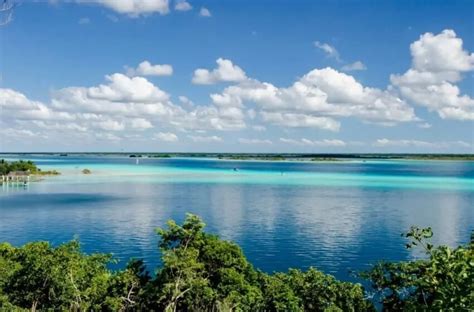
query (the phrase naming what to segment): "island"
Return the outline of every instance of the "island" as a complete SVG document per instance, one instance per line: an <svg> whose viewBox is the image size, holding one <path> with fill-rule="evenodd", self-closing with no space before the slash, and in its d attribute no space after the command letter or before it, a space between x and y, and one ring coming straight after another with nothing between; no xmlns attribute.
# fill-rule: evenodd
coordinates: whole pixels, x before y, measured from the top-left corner
<svg viewBox="0 0 474 312"><path fill-rule="evenodd" d="M30 180L30 175L34 178L45 176L52 176L61 174L55 170L44 171L39 168L35 163L30 160L26 161L22 160L9 162L4 159L0 159L0 174L1 178L0 183L5 183L9 182L27 184Z"/></svg>

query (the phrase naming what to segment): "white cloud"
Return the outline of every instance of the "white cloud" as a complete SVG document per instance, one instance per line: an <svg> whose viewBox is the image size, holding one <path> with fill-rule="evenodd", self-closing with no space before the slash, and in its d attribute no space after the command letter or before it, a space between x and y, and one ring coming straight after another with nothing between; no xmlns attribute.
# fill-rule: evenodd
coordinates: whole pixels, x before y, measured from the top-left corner
<svg viewBox="0 0 474 312"><path fill-rule="evenodd" d="M107 75L106 79L109 83L106 85L102 84L97 87L92 87L87 89L87 96L93 99L102 100L106 100L114 102L121 102L125 101L134 102L144 102L142 103L161 101L165 101L169 98L168 94L157 87L144 78L140 77L135 77L131 78L119 73L116 73L111 75Z"/></svg>
<svg viewBox="0 0 474 312"><path fill-rule="evenodd" d="M37 136L35 133L30 130L24 129L18 129L8 128L6 129L2 129L2 139L15 138L20 138L18 139L25 138L32 138Z"/></svg>
<svg viewBox="0 0 474 312"><path fill-rule="evenodd" d="M267 139L253 139L239 138L238 141L239 143L244 144L248 144L265 145L272 144L272 141L271 141Z"/></svg>
<svg viewBox="0 0 474 312"><path fill-rule="evenodd" d="M203 17L211 17L212 15L210 11L207 8L203 7L202 7L199 12L199 15Z"/></svg>
<svg viewBox="0 0 474 312"><path fill-rule="evenodd" d="M63 123L55 122L48 122L41 120L32 120L34 121L30 121L39 128L49 130L62 130L60 131L69 130L83 132L87 131L88 128L82 125L80 125L74 122Z"/></svg>
<svg viewBox="0 0 474 312"><path fill-rule="evenodd" d="M126 67L128 76L169 76L173 74L173 68L171 65L167 64L159 65L161 64L153 65L148 61L144 60L146 61L141 62L136 69Z"/></svg>
<svg viewBox="0 0 474 312"><path fill-rule="evenodd" d="M176 142L179 140L177 135L173 133L169 132L160 132L156 134L153 137L155 140L167 142Z"/></svg>
<svg viewBox="0 0 474 312"><path fill-rule="evenodd" d="M190 3L184 0L177 0L175 4L175 10L180 11L188 11L192 9L192 7Z"/></svg>
<svg viewBox="0 0 474 312"><path fill-rule="evenodd" d="M130 124L131 128L141 130L150 129L148 128L153 128L153 127L152 123L148 120L143 118L133 118L132 120L131 118Z"/></svg>
<svg viewBox="0 0 474 312"><path fill-rule="evenodd" d="M121 14L125 14L131 17L138 17L143 15L147 15L157 13L164 15L169 13L169 0L76 0L80 3L89 4L96 4L101 5Z"/></svg>
<svg viewBox="0 0 474 312"><path fill-rule="evenodd" d="M392 83L400 92L402 96L412 102L425 107L429 110L437 112L442 119L474 120L474 99L467 95L462 95L460 89L454 84L463 79L461 73L474 70L474 54L463 50L463 41L451 30L445 30L439 34L426 33L418 40L411 44L412 68L402 75L394 75L390 77Z"/></svg>
<svg viewBox="0 0 474 312"><path fill-rule="evenodd" d="M305 146L326 147L344 147L347 145L344 141L336 139L313 140L312 140L305 138L298 139L280 138L280 140L282 143L300 146Z"/></svg>
<svg viewBox="0 0 474 312"><path fill-rule="evenodd" d="M194 102L189 99L188 97L184 96L179 96L178 98L181 103L187 105L188 107L192 107L194 106Z"/></svg>
<svg viewBox="0 0 474 312"><path fill-rule="evenodd" d="M463 49L463 43L462 39L458 38L453 30L446 29L439 34L435 35L432 33L426 33L420 36L420 39L411 44L410 48L413 59L413 68L418 71L423 72L437 72L462 71L469 71L474 69L474 53L469 53Z"/></svg>
<svg viewBox="0 0 474 312"><path fill-rule="evenodd" d="M331 131L339 131L340 127L340 123L331 118L325 117L319 117L310 115L302 114L291 113L269 112L261 112L260 114L263 120L272 124L286 127L295 128L318 128Z"/></svg>
<svg viewBox="0 0 474 312"><path fill-rule="evenodd" d="M367 69L366 65L360 61L356 61L356 62L350 64L344 65L341 69L341 70L346 71L362 71Z"/></svg>
<svg viewBox="0 0 474 312"><path fill-rule="evenodd" d="M189 135L188 138L189 138L194 142L201 143L220 142L222 141L222 138L218 136L212 135L214 136L199 136Z"/></svg>
<svg viewBox="0 0 474 312"><path fill-rule="evenodd" d="M14 119L23 120L49 120L60 121L73 120L74 116L65 112L58 112L38 101L33 101L29 99L22 93L9 89L0 89L0 107L2 111L2 116L14 116Z"/></svg>
<svg viewBox="0 0 474 312"><path fill-rule="evenodd" d="M97 139L108 142L118 142L122 140L122 137L119 136L112 133L95 132L94 135Z"/></svg>
<svg viewBox="0 0 474 312"><path fill-rule="evenodd" d="M315 47L325 52L327 56L336 59L337 61L341 61L339 54L339 53L335 47L326 43L322 43L318 41L315 41L314 44Z"/></svg>
<svg viewBox="0 0 474 312"><path fill-rule="evenodd" d="M391 125L401 122L409 122L418 120L412 107L402 100L389 90L382 90L363 86L351 76L328 67L323 69L314 69L288 87L279 88L270 83L248 78L235 85L227 87L219 94L212 94L211 98L216 106L244 107L246 102L254 102L260 110L260 115L266 122L289 127L315 127L335 131L339 130L340 123L333 118L340 117L356 117L369 122L384 125Z"/></svg>
<svg viewBox="0 0 474 312"><path fill-rule="evenodd" d="M3 115L16 116L9 119L4 118L0 119L3 128L14 128L19 125L26 126L30 130L50 132L54 131L63 136L75 135L78 131L95 133L97 132L106 133L123 131L127 130L123 137L131 138L135 131L142 131L141 137L145 135L144 131L157 125L175 128L180 131L191 130L198 132L202 130L238 130L246 127L244 114L242 110L231 107L218 107L212 104L195 106L182 107L171 102L169 95L143 77L128 77L122 74L114 74L106 76L107 82L98 86L86 87L68 87L53 92L50 103L29 100L25 95L10 89L0 89L0 105ZM93 135L98 139L104 139L108 136ZM185 102L188 98L180 98Z"/></svg>
<svg viewBox="0 0 474 312"><path fill-rule="evenodd" d="M246 75L244 71L239 67L235 65L231 61L227 59L219 58L216 62L218 66L217 68L211 71L201 68L195 70L192 80L193 84L214 84L218 82L237 82L242 81L246 79Z"/></svg>
<svg viewBox="0 0 474 312"><path fill-rule="evenodd" d="M379 147L416 147L420 148L443 149L447 149L455 147L468 148L472 148L473 145L463 141L451 141L431 142L419 140L407 139L395 139L395 140L383 138L384 139L377 139L373 144L374 146Z"/></svg>
<svg viewBox="0 0 474 312"><path fill-rule="evenodd" d="M125 128L124 124L114 120L105 120L107 121L102 121L97 123L97 127L98 127L101 129L109 131L121 131L125 129Z"/></svg>

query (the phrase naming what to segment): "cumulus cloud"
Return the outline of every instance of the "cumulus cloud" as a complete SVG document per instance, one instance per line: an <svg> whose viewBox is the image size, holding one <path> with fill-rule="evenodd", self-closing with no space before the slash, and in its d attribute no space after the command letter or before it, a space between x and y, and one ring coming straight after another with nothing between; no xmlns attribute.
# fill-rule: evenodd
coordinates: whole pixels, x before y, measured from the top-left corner
<svg viewBox="0 0 474 312"><path fill-rule="evenodd" d="M417 121L413 108L391 91L362 86L354 77L331 68L313 69L288 87L278 87L268 82L261 82L257 80L248 78L234 85L227 87L219 94L212 94L211 98L216 106L243 108L246 102L254 102L259 110L259 116L265 121L273 124L290 127L312 127L335 131L339 130L341 123L334 118L341 117L356 117L369 122L384 125L392 125L402 122Z"/></svg>
<svg viewBox="0 0 474 312"><path fill-rule="evenodd" d="M180 1L176 1L175 6L175 10L180 11L188 11L192 9L192 7L190 3L184 0L178 0Z"/></svg>
<svg viewBox="0 0 474 312"><path fill-rule="evenodd" d="M208 105L192 106L187 109L173 103L167 93L143 77L128 77L122 74L114 74L105 76L109 83L90 88L78 87L71 87L59 90L54 95L52 102L53 107L59 110L82 112L87 112L89 118L96 118L96 114L106 114L120 118L152 118L161 122L183 129L201 129L232 130L245 128L244 114L239 110L231 107L218 107L214 105Z"/></svg>
<svg viewBox="0 0 474 312"><path fill-rule="evenodd" d="M463 43L462 39L458 38L456 34L453 30L447 29L436 35L432 33L426 33L420 36L420 39L411 44L410 48L412 55L413 68L418 71L423 72L431 72L468 71L474 69L474 54L463 50Z"/></svg>
<svg viewBox="0 0 474 312"><path fill-rule="evenodd" d="M86 90L88 97L99 100L106 100L114 102L141 102L143 103L164 101L168 100L169 96L168 94L160 89L144 78L140 77L135 77L131 78L119 73L105 76L109 84L102 84L96 87L91 87Z"/></svg>
<svg viewBox="0 0 474 312"><path fill-rule="evenodd" d="M202 7L199 12L199 15L203 17L211 17L212 15L210 11L207 8L203 7Z"/></svg>
<svg viewBox="0 0 474 312"><path fill-rule="evenodd" d="M173 133L169 132L158 132L160 133L156 133L153 137L153 139L160 141L167 142L176 142L179 140L177 135Z"/></svg>
<svg viewBox="0 0 474 312"><path fill-rule="evenodd" d="M36 137L36 134L30 130L25 129L21 129L5 128L7 129L2 129L2 138L5 139L18 139L31 138Z"/></svg>
<svg viewBox="0 0 474 312"><path fill-rule="evenodd" d="M189 104L183 107L172 102L169 95L144 77L129 77L118 73L106 76L106 82L97 86L85 87L69 87L53 91L50 103L31 100L21 93L11 89L0 89L0 107L3 113L0 122L3 129L9 128L18 131L26 130L31 131L38 137L46 133L54 133L64 138L74 136L81 131L86 137L104 140L110 138L116 141L126 138L139 138L145 135L144 131L159 125L177 129L181 131L193 130L198 132L204 130L237 130L246 127L245 116L240 110L229 107L218 107L214 104L194 106ZM4 116L15 116L15 118L4 118ZM182 101L191 101L182 97Z"/></svg>
<svg viewBox="0 0 474 312"><path fill-rule="evenodd" d="M69 121L75 119L72 114L65 112L59 112L52 109L48 106L38 101L29 100L24 94L11 89L0 89L0 107L2 111L2 117L7 116L15 116L14 120L38 120L61 121Z"/></svg>
<svg viewBox="0 0 474 312"><path fill-rule="evenodd" d="M305 138L298 139L280 138L280 142L287 144L295 145L300 146L304 146L325 147L344 147L347 145L344 141L336 139L313 140L312 140Z"/></svg>
<svg viewBox="0 0 474 312"><path fill-rule="evenodd" d="M201 68L195 70L192 80L193 84L214 84L218 82L237 82L242 81L246 79L246 75L244 71L239 67L235 65L231 61L227 59L219 58L216 62L218 66L217 68L211 71Z"/></svg>
<svg viewBox="0 0 474 312"><path fill-rule="evenodd" d="M355 62L350 64L344 65L341 69L344 71L362 71L367 69L366 65L362 62L361 61L357 61Z"/></svg>
<svg viewBox="0 0 474 312"><path fill-rule="evenodd" d="M132 68L126 67L128 76L169 76L173 74L173 68L171 65L167 64L159 65L161 64L153 65L148 61L145 60L138 65L137 68Z"/></svg>
<svg viewBox="0 0 474 312"><path fill-rule="evenodd" d="M474 53L470 53L463 49L463 40L457 37L453 30L445 30L438 34L426 33L420 36L419 40L413 42L410 46L412 58L412 67L402 75L392 75L390 79L392 83L400 92L403 97L412 102L425 107L429 110L437 112L442 119L474 120L474 99L467 95L463 95L456 83L462 79L462 73L474 70Z"/></svg>
<svg viewBox="0 0 474 312"><path fill-rule="evenodd" d="M272 112L268 112L262 111L260 114L263 120L272 124L286 127L295 128L318 128L331 131L338 131L340 128L340 123L335 120L331 118L314 116L303 114L290 113Z"/></svg>
<svg viewBox="0 0 474 312"><path fill-rule="evenodd" d="M220 142L222 141L222 138L218 136L215 135L211 136L199 136L189 135L188 138L192 140L194 142L201 143Z"/></svg>
<svg viewBox="0 0 474 312"><path fill-rule="evenodd" d="M148 120L143 118L134 118L130 120L130 126L132 129L143 130L151 128L153 128L153 127L152 123Z"/></svg>
<svg viewBox="0 0 474 312"><path fill-rule="evenodd" d="M236 131L247 128L256 131L264 131L268 126L272 129L310 128L336 132L340 130L346 118L353 118L368 123L386 126L416 121L419 128L427 128L431 125L417 118L413 108L408 103L413 102L437 112L441 117L462 120L474 119L473 98L462 93L456 83L462 80L462 75L473 70L472 54L462 49L462 40L451 31L445 31L438 35L426 34L411 45L413 66L404 74L391 76L392 85L385 89L365 86L351 75L329 67L312 69L288 85L282 86L248 77L242 68L227 59L219 58L215 69L198 69L194 72L193 83L199 84L230 83L219 90L210 94L208 103L194 103L184 95L179 96L177 102L173 102L171 95L147 79L147 75L164 74L163 68L145 61L133 69L133 75L118 73L107 75L104 82L93 86L72 86L53 91L50 101L45 102L32 100L20 92L0 87L0 106L3 113L0 120L3 129L9 129L10 137L22 135L50 136L76 137L80 135L91 139L118 140L150 136L160 141L159 134L168 134L172 132L154 133L153 128L207 135L189 135L188 140L195 142L221 142L222 138L210 131ZM435 142L381 139L372 146L381 147L399 146L437 149ZM324 146L341 147L348 143L337 140L282 139L278 142L303 146ZM241 138L243 144L270 144L264 140ZM445 142L440 145L466 148L466 142ZM431 58L447 57L444 63Z"/></svg>
<svg viewBox="0 0 474 312"><path fill-rule="evenodd" d="M124 124L115 120L105 120L107 121L102 121L97 123L97 126L101 129L111 131L119 131L124 130L125 127Z"/></svg>
<svg viewBox="0 0 474 312"><path fill-rule="evenodd" d="M169 0L103 0L78 0L79 3L90 4L96 4L101 5L121 14L125 14L131 17L137 17L151 14L156 13L164 15L169 13Z"/></svg>
<svg viewBox="0 0 474 312"><path fill-rule="evenodd" d="M261 145L265 145L272 144L272 141L267 139L255 139L239 138L238 141L239 143L244 144L250 144Z"/></svg>
<svg viewBox="0 0 474 312"><path fill-rule="evenodd" d="M318 41L315 41L314 44L315 47L325 52L325 54L329 57L333 58L338 61L340 62L341 61L339 53L335 47L327 43L323 43Z"/></svg>
<svg viewBox="0 0 474 312"><path fill-rule="evenodd" d="M185 96L179 96L178 98L181 103L184 104L189 107L193 107L194 106L194 102L187 97Z"/></svg>

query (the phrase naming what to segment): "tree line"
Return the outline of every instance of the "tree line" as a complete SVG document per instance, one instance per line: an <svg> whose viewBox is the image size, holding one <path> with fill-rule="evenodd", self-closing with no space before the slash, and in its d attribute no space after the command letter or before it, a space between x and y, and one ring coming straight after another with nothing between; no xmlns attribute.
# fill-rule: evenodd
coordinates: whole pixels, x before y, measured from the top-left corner
<svg viewBox="0 0 474 312"><path fill-rule="evenodd" d="M108 254L86 254L81 251L80 243L76 240L54 247L46 242L32 242L20 247L15 247L7 243L0 243L0 311L328 311L471 311L474 307L474 233L469 244L455 248L444 246L435 247L429 243L432 233L431 229L412 228L405 236L410 240L406 248L422 247L427 255L426 259L393 263L387 262L374 265L372 269L359 275L370 282L372 289L365 289L360 284L341 281L314 268L305 271L291 269L287 272L268 274L255 269L246 258L238 245L221 239L217 236L204 232L204 224L198 216L188 215L182 225L170 220L165 228L156 229L161 239L159 245L163 264L151 276L141 260L133 260L122 270L109 270L108 265L115 260Z"/></svg>
<svg viewBox="0 0 474 312"><path fill-rule="evenodd" d="M13 161L9 162L4 159L0 159L0 175L7 175L11 172L20 171L28 172L34 175L57 175L60 173L55 170L49 171L42 171L34 162L30 160L24 161L25 160Z"/></svg>

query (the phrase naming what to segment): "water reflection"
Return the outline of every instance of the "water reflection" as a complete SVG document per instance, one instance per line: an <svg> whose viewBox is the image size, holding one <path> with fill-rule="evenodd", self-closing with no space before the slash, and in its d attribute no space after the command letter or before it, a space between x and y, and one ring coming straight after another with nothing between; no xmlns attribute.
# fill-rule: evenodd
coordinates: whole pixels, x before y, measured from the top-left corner
<svg viewBox="0 0 474 312"><path fill-rule="evenodd" d="M77 233L86 251L112 252L119 259L124 261L132 257L143 258L153 268L160 262L157 250L158 238L155 232L156 226L164 226L167 219L183 220L187 211L202 216L211 232L238 243L255 266L266 271L285 270L289 267L305 268L315 266L345 279L349 278L348 269L360 270L380 259L397 260L420 256L418 251L407 252L404 248L404 239L399 235L412 225L432 226L435 233L434 242L453 246L467 241L474 226L474 192L463 189L453 190L374 186L359 183L352 185L326 185L324 179L316 184L306 185L297 172L281 176L278 170L304 170L301 164L278 165L264 164L270 174L236 175L232 173L222 174L214 171L214 167L226 165L207 162L209 172L204 180L187 182L177 179L176 173L159 168L150 177L143 168L129 179L118 173L112 179L78 176L32 184L25 190L2 189L0 193L0 240L20 244L33 240L49 240L56 244L72 239ZM396 179L401 172L435 172L438 168L418 165L410 169L408 163L398 166L391 164L346 165L355 176L363 180L367 171L374 171L376 166ZM444 162L440 170L452 174L458 172L460 177L472 179L472 165L455 165L449 169ZM203 173L181 169L179 176L188 177L193 175L202 178ZM218 183L209 180L216 177L224 178L228 176L235 180ZM285 179L293 183L272 183L276 179ZM105 168L101 164L87 163L88 167ZM161 179L166 175L170 181L157 183L157 176ZM310 176L314 166L305 175ZM253 184L254 179L260 179L259 183Z"/></svg>

